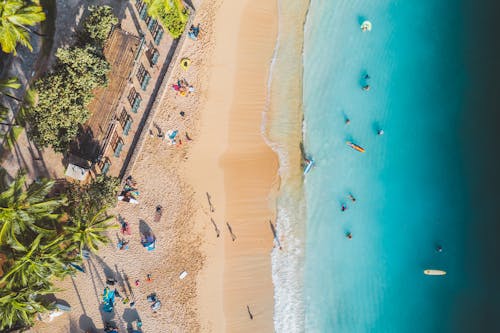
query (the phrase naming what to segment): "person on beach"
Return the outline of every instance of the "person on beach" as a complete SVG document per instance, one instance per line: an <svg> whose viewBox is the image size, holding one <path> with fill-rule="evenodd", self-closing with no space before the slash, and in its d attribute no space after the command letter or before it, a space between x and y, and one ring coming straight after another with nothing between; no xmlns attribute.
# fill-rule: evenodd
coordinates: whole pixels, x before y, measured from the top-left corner
<svg viewBox="0 0 500 333"><path fill-rule="evenodd" d="M249 307L249 305L247 305L247 311L251 320L253 320L253 315Z"/></svg>

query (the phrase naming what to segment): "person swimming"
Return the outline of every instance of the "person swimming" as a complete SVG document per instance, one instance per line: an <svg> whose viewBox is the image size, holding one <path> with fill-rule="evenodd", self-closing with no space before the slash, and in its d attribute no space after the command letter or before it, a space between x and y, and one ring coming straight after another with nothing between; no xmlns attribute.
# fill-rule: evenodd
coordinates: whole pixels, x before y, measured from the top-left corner
<svg viewBox="0 0 500 333"><path fill-rule="evenodd" d="M382 129L378 129L377 131L377 135L381 136L382 135L384 134L384 130Z"/></svg>
<svg viewBox="0 0 500 333"><path fill-rule="evenodd" d="M352 233L351 232L347 232L346 234L346 238L351 239L352 239Z"/></svg>
<svg viewBox="0 0 500 333"><path fill-rule="evenodd" d="M371 87L369 87L371 86L367 84L363 86L362 89L364 91L369 91Z"/></svg>
<svg viewBox="0 0 500 333"><path fill-rule="evenodd" d="M356 202L356 198L350 193L349 192L348 197L352 202Z"/></svg>
<svg viewBox="0 0 500 333"><path fill-rule="evenodd" d="M344 204L342 204L341 207L341 211L343 212L347 210L347 206Z"/></svg>

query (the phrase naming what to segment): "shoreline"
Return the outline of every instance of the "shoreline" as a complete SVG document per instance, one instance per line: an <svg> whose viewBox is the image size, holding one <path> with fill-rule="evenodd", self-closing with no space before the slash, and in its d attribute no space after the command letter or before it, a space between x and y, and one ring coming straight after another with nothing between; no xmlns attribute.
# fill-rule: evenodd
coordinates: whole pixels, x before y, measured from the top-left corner
<svg viewBox="0 0 500 333"><path fill-rule="evenodd" d="M306 0L298 0L286 3L279 0L279 29L279 33L273 66L273 76L270 81L271 97L267 114L265 133L270 145L279 157L279 175L281 182L280 192L276 202L277 217L276 221L277 233L284 251L272 251L272 273L275 290L275 310L274 319L276 332L303 332L305 328L304 287L303 282L305 253L306 213L304 179L302 166L303 158L301 147L304 143L303 88L303 52L305 28L310 1Z"/></svg>

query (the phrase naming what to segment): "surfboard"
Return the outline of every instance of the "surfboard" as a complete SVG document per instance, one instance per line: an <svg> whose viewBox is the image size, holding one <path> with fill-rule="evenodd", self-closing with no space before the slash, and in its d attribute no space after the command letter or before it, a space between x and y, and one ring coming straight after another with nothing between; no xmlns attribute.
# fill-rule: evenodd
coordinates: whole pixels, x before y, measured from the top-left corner
<svg viewBox="0 0 500 333"><path fill-rule="evenodd" d="M448 274L445 272L447 271L432 269L426 269L425 271L424 269L424 274L427 275L440 276Z"/></svg>
<svg viewBox="0 0 500 333"><path fill-rule="evenodd" d="M303 174L305 175L311 170L314 165L314 160L312 159L310 159L304 170Z"/></svg>

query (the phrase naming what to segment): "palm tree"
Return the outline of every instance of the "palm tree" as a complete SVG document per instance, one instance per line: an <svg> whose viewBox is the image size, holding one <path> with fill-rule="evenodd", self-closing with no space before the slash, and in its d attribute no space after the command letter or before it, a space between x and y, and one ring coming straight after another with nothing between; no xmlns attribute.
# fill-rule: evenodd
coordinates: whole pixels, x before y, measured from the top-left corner
<svg viewBox="0 0 500 333"><path fill-rule="evenodd" d="M74 214L72 221L72 225L68 226L65 228L70 240L78 245L80 255L84 249L87 248L94 252L97 252L99 244L106 244L109 242L109 238L105 234L106 231L110 229L118 228L118 225L113 225L107 224L114 219L114 216L107 216L105 214L107 207L104 207L96 213L91 212L79 213Z"/></svg>
<svg viewBox="0 0 500 333"><path fill-rule="evenodd" d="M16 77L13 77L5 79L0 79L0 96L5 96L13 99L19 102L21 102L21 100L10 94L5 91L8 89L17 89L21 87L21 85ZM5 117L8 113L8 109L5 105L1 104L0 105L0 118L1 118ZM4 123L0 123L0 124L5 125L9 125L11 124Z"/></svg>
<svg viewBox="0 0 500 333"><path fill-rule="evenodd" d="M28 287L17 291L5 289L0 290L0 331L6 330L16 325L20 324L24 326L33 324L33 318L36 313L49 311L49 308L39 301L37 296L52 293L52 289L41 291L35 291Z"/></svg>
<svg viewBox="0 0 500 333"><path fill-rule="evenodd" d="M18 89L22 86L21 85L16 77L13 77L5 79L0 79L0 96L4 96L17 100L17 101L21 102L23 101L11 95L6 92L7 89Z"/></svg>
<svg viewBox="0 0 500 333"><path fill-rule="evenodd" d="M20 173L8 187L4 191L0 193L0 245L4 245L8 244L15 248L24 249L24 246L18 238L21 236L28 240L30 235L25 231L31 231L42 234L52 234L56 233L53 223L59 216L59 214L54 213L64 202L65 198L46 198L54 185L54 181L45 180L33 183L25 190L26 175Z"/></svg>
<svg viewBox="0 0 500 333"><path fill-rule="evenodd" d="M29 33L35 33L29 27L37 24L46 18L41 6L36 1L22 0L0 0L0 44L3 52L17 54L16 50L16 46L18 42L32 51L32 47L29 40Z"/></svg>
<svg viewBox="0 0 500 333"><path fill-rule="evenodd" d="M31 286L43 289L51 288L49 279L53 277L62 277L72 272L67 266L72 260L68 254L75 248L65 246L64 239L64 235L57 237L47 238L40 233L34 240L29 247L22 250L13 251L10 260L6 263L7 269L5 275L0 279L0 283L4 285L7 289L13 289L24 288ZM49 243L45 243L48 239Z"/></svg>

